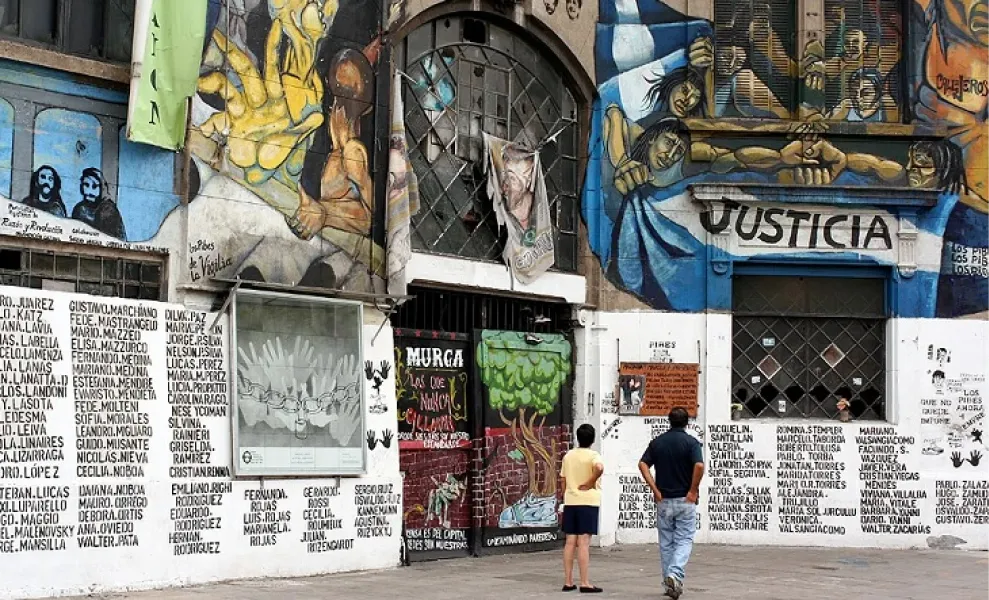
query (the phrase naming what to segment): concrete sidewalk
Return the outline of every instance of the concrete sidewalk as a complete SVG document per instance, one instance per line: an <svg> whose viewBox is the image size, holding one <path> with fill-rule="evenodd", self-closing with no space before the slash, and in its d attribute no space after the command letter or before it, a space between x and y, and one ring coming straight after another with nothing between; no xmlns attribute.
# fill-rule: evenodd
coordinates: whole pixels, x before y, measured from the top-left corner
<svg viewBox="0 0 989 600"><path fill-rule="evenodd" d="M777 600L830 599L906 600L910 599L985 600L989 597L989 554L984 552L734 547L698 545L689 566L684 600L729 599ZM418 563L406 568L294 579L237 581L197 587L104 596L142 600L291 600L423 599L434 600L543 598L578 597L578 593L562 594L561 558L559 552L542 553ZM592 581L606 590L597 597L662 599L655 546L625 546L614 549L593 549Z"/></svg>

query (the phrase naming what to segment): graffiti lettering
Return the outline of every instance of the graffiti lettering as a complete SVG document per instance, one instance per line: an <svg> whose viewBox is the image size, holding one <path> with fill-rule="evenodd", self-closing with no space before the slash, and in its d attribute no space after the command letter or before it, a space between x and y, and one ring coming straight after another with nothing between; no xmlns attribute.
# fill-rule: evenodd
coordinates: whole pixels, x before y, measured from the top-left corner
<svg viewBox="0 0 989 600"><path fill-rule="evenodd" d="M767 245L784 245L792 247L847 249L869 249L890 250L892 246L890 227L882 215L872 215L868 227L864 226L863 218L868 219L870 215L849 215L818 213L800 210L756 207L753 218L747 219L752 207L726 200L717 220L713 220L710 212L701 212L700 217L701 224L705 230L713 234L719 234L731 228L733 216L735 232L741 240L750 241L757 239Z"/></svg>
<svg viewBox="0 0 989 600"><path fill-rule="evenodd" d="M452 349L407 347L406 367L433 368L461 368L464 366L462 349Z"/></svg>
<svg viewBox="0 0 989 600"><path fill-rule="evenodd" d="M938 91L951 94L954 99L962 101L965 94L973 94L985 97L989 97L989 81L985 80L977 80L960 75L956 77L947 77L941 74L936 74L936 86Z"/></svg>

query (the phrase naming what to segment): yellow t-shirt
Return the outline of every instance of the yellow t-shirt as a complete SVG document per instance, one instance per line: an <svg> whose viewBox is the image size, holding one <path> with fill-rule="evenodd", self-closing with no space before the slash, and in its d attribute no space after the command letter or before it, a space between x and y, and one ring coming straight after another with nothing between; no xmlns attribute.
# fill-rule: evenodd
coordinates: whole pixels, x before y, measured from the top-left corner
<svg viewBox="0 0 989 600"><path fill-rule="evenodd" d="M564 456L560 474L566 481L566 488L564 498L564 505L571 506L601 506L601 478L597 481L594 489L582 491L578 487L584 484L593 476L593 464L604 464L599 453L588 448L576 448L571 450Z"/></svg>

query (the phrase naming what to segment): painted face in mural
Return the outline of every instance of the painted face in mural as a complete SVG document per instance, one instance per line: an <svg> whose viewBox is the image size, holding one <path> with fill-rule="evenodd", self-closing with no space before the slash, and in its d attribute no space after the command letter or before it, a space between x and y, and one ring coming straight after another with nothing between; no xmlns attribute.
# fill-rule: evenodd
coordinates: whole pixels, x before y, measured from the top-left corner
<svg viewBox="0 0 989 600"><path fill-rule="evenodd" d="M727 77L733 75L742 69L746 61L747 55L745 50L741 47L730 45L725 46L718 46L716 53L716 59L715 66L718 76Z"/></svg>
<svg viewBox="0 0 989 600"><path fill-rule="evenodd" d="M879 96L877 87L874 81L868 78L861 78L857 80L857 85L855 101L857 109L861 112L873 112L878 108Z"/></svg>
<svg viewBox="0 0 989 600"><path fill-rule="evenodd" d="M102 189L100 180L92 176L85 176L81 178L80 185L80 190L84 201L94 202L100 198Z"/></svg>
<svg viewBox="0 0 989 600"><path fill-rule="evenodd" d="M969 37L983 45L989 44L989 5L983 0L940 0L943 5L944 15L947 21L954 25L957 29L967 33Z"/></svg>
<svg viewBox="0 0 989 600"><path fill-rule="evenodd" d="M909 185L915 188L929 188L934 186L937 175L937 171L934 159L931 154L922 149L915 147L911 147L909 151L909 155L907 167L907 174Z"/></svg>
<svg viewBox="0 0 989 600"><path fill-rule="evenodd" d="M673 133L665 132L656 137L651 144L648 152L649 166L652 171L662 171L671 167L683 159L686 150L686 146L684 142L680 137Z"/></svg>
<svg viewBox="0 0 989 600"><path fill-rule="evenodd" d="M582 0L567 0L566 6L568 15L572 20L576 20L579 16L582 2Z"/></svg>
<svg viewBox="0 0 989 600"><path fill-rule="evenodd" d="M857 60L862 57L865 51L867 43L866 37L863 31L856 29L852 29L846 33L843 49L843 55L846 60Z"/></svg>
<svg viewBox="0 0 989 600"><path fill-rule="evenodd" d="M692 110L698 106L701 100L701 90L692 82L688 80L675 87L670 94L670 108L672 113L678 117L685 118L689 116Z"/></svg>
<svg viewBox="0 0 989 600"><path fill-rule="evenodd" d="M38 171L38 184L41 198L45 199L50 198L55 186L55 180L56 176L54 171L49 168L43 168Z"/></svg>

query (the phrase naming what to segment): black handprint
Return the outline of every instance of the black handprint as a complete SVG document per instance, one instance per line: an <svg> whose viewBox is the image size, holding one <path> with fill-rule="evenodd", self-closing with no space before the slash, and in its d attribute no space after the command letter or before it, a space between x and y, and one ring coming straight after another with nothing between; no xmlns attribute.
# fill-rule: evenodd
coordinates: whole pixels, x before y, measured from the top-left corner
<svg viewBox="0 0 989 600"><path fill-rule="evenodd" d="M981 453L976 450L972 450L970 456L969 461L972 466L978 466L982 457Z"/></svg>
<svg viewBox="0 0 989 600"><path fill-rule="evenodd" d="M965 461L962 458L960 452L953 452L951 456L952 463L955 468L960 468Z"/></svg>
<svg viewBox="0 0 989 600"><path fill-rule="evenodd" d="M373 365L371 361L365 361L365 376L367 380L372 380L374 375L374 370Z"/></svg>
<svg viewBox="0 0 989 600"><path fill-rule="evenodd" d="M377 438L375 432L372 430L367 430L367 441L368 449L373 451L377 444Z"/></svg>
<svg viewBox="0 0 989 600"><path fill-rule="evenodd" d="M382 433L381 443L384 448L390 448L391 442L393 438L393 434L389 429L385 429Z"/></svg>
<svg viewBox="0 0 989 600"><path fill-rule="evenodd" d="M382 360L379 371L380 377L383 379L387 379L390 369L391 365L386 360Z"/></svg>
<svg viewBox="0 0 989 600"><path fill-rule="evenodd" d="M982 438L982 431L977 429L971 431L971 435L975 443L983 443Z"/></svg>

